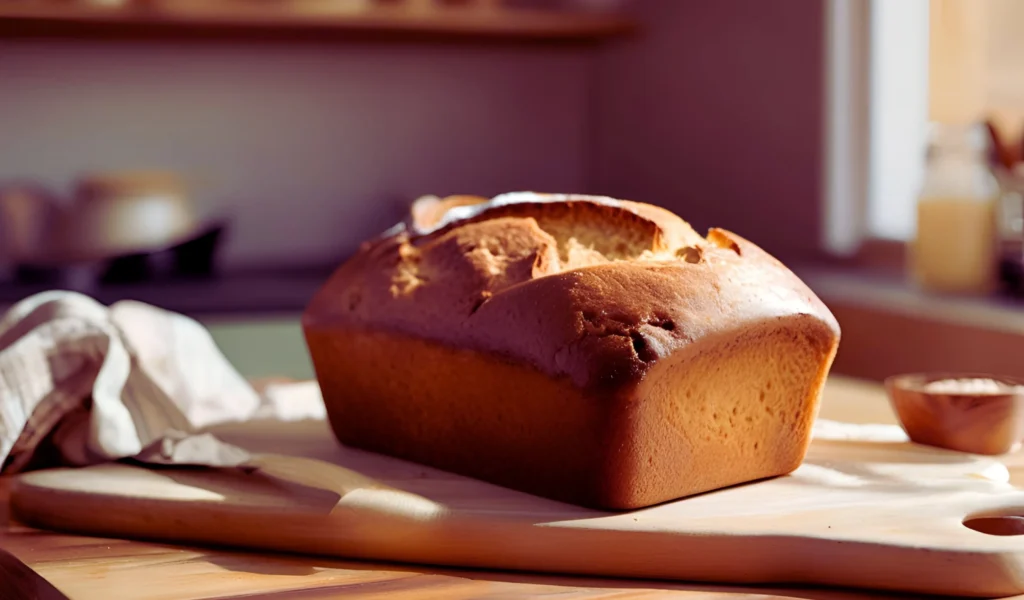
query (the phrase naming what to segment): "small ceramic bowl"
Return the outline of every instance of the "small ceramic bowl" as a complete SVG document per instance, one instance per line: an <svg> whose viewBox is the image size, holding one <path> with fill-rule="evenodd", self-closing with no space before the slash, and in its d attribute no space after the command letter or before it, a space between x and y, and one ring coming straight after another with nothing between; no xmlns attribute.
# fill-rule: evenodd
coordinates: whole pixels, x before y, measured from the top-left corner
<svg viewBox="0 0 1024 600"><path fill-rule="evenodd" d="M986 374L962 373L924 373L893 376L884 381L888 395L902 427L913 442L974 454L997 455L1017 450L1024 439L1024 380Z"/></svg>

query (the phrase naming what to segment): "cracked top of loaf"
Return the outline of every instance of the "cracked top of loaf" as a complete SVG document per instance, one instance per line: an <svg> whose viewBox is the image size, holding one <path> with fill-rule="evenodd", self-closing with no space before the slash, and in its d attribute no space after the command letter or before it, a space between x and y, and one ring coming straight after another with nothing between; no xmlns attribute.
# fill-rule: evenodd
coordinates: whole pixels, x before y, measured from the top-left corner
<svg viewBox="0 0 1024 600"><path fill-rule="evenodd" d="M379 331L421 339L454 348L484 352L535 367L552 377L567 378L583 389L608 389L639 381L655 362L696 341L795 316L805 316L824 335L839 337L839 326L825 305L786 267L752 243L723 229L712 229L703 237L672 212L652 205L595 196L516 193L488 199L466 196L421 199L414 205L411 218L368 243L336 271L306 309L304 326L338 330Z"/></svg>

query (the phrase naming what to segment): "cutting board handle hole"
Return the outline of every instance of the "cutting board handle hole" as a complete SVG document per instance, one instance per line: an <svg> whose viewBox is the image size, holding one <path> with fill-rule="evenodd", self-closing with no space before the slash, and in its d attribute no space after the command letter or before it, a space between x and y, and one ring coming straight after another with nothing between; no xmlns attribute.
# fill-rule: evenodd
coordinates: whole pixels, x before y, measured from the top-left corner
<svg viewBox="0 0 1024 600"><path fill-rule="evenodd" d="M1004 516L986 516L968 517L963 521L963 525L975 531L990 535L1001 536L1007 536L1024 535L1024 516L1006 515Z"/></svg>

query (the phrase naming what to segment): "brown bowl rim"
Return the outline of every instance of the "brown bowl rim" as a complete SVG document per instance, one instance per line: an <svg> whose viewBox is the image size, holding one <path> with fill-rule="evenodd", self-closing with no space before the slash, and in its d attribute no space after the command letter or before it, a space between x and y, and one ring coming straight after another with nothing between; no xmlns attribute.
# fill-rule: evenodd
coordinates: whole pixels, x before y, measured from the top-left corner
<svg viewBox="0 0 1024 600"><path fill-rule="evenodd" d="M982 398L990 397L995 398L1010 396L1024 396L1024 378L1003 375L991 373L969 371L965 372L947 371L927 371L925 372L903 373L885 378L883 384L890 397L895 401L895 392L911 392L926 396L966 396ZM1021 390L1011 390L989 393L965 392L929 392L921 389L925 384L945 379L990 379L1006 385L1021 386Z"/></svg>

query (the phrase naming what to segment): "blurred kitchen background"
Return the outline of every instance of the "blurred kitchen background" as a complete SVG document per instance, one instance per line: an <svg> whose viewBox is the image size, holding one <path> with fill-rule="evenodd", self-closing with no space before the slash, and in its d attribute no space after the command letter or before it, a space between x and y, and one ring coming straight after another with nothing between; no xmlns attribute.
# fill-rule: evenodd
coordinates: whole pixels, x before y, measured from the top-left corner
<svg viewBox="0 0 1024 600"><path fill-rule="evenodd" d="M1024 1L999 0L0 0L0 308L45 288L75 289L108 303L129 297L187 314L205 323L228 356L246 376L312 377L297 318L323 279L361 243L403 218L412 200L425 194L493 194L517 190L597 193L661 204L701 229L720 225L751 239L793 266L835 311L845 334L835 371L875 379L903 371L943 369L993 371L1024 377L1024 305L1016 299L1023 262L1017 168L1024 144L1024 40L1015 25L1024 21Z"/></svg>

